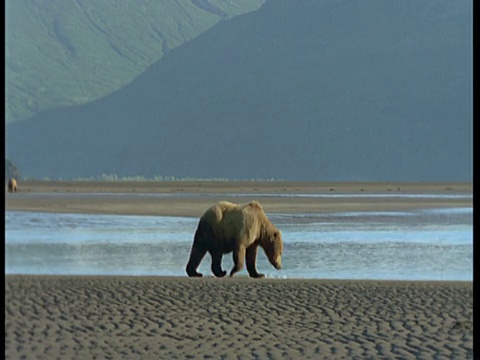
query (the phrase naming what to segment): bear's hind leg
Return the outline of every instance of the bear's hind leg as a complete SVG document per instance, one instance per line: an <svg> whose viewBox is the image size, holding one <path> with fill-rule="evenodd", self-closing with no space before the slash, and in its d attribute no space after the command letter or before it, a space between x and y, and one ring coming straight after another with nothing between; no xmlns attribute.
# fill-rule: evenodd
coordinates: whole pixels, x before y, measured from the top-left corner
<svg viewBox="0 0 480 360"><path fill-rule="evenodd" d="M246 266L250 277L255 278L261 278L265 277L265 275L258 272L256 268L257 251L258 247L255 245L253 245L246 249Z"/></svg>
<svg viewBox="0 0 480 360"><path fill-rule="evenodd" d="M202 277L201 273L197 272L197 268L202 260L206 253L206 249L200 248L194 244L192 248L189 260L186 267L186 271L188 276L191 277Z"/></svg>
<svg viewBox="0 0 480 360"><path fill-rule="evenodd" d="M216 277L223 277L225 276L227 272L223 270L222 269L221 265L223 254L220 252L211 252L211 261L212 261L211 265L211 269L213 273Z"/></svg>

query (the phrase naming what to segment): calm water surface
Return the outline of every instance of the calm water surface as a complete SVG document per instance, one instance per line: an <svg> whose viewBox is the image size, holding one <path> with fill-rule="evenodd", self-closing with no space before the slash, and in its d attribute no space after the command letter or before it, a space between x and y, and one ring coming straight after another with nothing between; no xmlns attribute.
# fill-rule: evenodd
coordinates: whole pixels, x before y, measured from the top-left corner
<svg viewBox="0 0 480 360"><path fill-rule="evenodd" d="M292 215L267 214L272 222L282 230L284 242L283 270L277 271L269 264L262 250L258 253L258 269L269 277L290 278L379 279L414 280L473 280L473 208L450 209L420 210L405 212L368 212ZM198 219L177 217L68 214L7 211L5 216L6 224L6 274L60 274L185 276L185 269ZM210 259L207 254L198 270L210 276ZM231 253L224 256L223 267L228 270L232 267ZM248 275L244 269L239 275Z"/></svg>

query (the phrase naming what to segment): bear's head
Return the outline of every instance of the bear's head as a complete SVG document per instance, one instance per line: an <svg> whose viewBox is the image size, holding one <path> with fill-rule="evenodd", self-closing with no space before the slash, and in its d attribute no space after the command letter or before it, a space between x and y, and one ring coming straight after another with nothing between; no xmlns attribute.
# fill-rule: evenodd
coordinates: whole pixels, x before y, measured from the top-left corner
<svg viewBox="0 0 480 360"><path fill-rule="evenodd" d="M269 261L277 270L282 268L282 258L281 258L283 251L283 244L281 232L276 229L269 233L266 239L262 242L262 246L266 254Z"/></svg>

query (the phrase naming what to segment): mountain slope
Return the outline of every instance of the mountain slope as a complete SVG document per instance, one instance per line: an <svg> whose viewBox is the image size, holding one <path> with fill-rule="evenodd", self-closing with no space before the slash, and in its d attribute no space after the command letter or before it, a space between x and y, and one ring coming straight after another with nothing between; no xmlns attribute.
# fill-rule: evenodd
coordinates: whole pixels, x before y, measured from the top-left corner
<svg viewBox="0 0 480 360"><path fill-rule="evenodd" d="M122 87L173 48L193 38L221 20L257 9L264 0L245 0L233 3L227 0L137 1L91 1L77 0L73 1L53 0L46 1L8 0L6 4L6 122L22 120L44 110L67 105L82 104L104 96Z"/></svg>
<svg viewBox="0 0 480 360"><path fill-rule="evenodd" d="M9 158L16 164L24 176L62 178L98 176L104 173L122 176L141 176L172 175L178 177L225 178L236 179L265 178L311 180L455 180L470 181L472 176L472 4L464 1L383 2L375 1L270 1L257 11L222 22L193 40L173 50L124 88L102 99L85 105L46 112L27 121L7 126L7 146Z"/></svg>

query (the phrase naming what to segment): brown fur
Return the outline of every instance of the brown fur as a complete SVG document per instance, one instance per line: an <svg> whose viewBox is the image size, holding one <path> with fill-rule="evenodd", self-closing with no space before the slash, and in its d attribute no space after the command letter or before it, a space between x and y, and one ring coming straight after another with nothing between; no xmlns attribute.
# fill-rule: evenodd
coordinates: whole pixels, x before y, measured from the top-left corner
<svg viewBox="0 0 480 360"><path fill-rule="evenodd" d="M11 192L17 192L17 182L15 178L11 178L8 183L8 191Z"/></svg>
<svg viewBox="0 0 480 360"><path fill-rule="evenodd" d="M207 252L211 255L212 262L211 267L213 274L218 277L226 276L226 271L222 270L221 264L223 255L232 252L234 265L231 271L230 276L243 269L245 259L247 270L250 276L256 278L265 276L257 272L256 266L257 250L258 246L263 248L271 264L277 269L281 269L281 257L283 249L283 244L280 231L270 222L259 203L255 201L242 205L237 205L229 202L221 201L209 208L200 219L194 238L190 256L186 269L188 276L199 277L203 275L197 272L197 268Z"/></svg>

